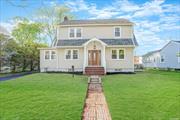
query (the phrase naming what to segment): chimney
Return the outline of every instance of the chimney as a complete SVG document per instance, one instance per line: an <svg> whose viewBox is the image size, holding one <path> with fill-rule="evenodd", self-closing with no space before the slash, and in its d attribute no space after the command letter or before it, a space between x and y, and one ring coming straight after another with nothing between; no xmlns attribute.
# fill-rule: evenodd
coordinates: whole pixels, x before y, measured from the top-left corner
<svg viewBox="0 0 180 120"><path fill-rule="evenodd" d="M66 15L64 18L64 21L68 21L68 17Z"/></svg>

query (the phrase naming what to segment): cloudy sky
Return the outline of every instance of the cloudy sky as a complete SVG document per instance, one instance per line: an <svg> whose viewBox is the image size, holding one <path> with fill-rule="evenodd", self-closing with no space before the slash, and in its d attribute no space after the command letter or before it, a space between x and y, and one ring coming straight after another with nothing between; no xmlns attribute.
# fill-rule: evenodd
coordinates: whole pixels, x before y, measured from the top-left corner
<svg viewBox="0 0 180 120"><path fill-rule="evenodd" d="M134 31L138 42L139 46L136 50L136 55L141 55L149 51L160 49L164 45L170 40L180 40L180 0L150 0L148 1L142 0L87 0L33 0L25 1L23 4L26 8L18 7L20 0L10 0L14 2L6 2L9 0L0 0L0 24L6 28L9 32L12 30L13 26L12 18L16 16L22 16L27 17L33 21L33 17L32 15L35 9L44 6L48 6L56 4L54 3L64 4L71 8L71 12L76 16L76 19L97 19L120 18L125 18L130 20L135 23Z"/></svg>

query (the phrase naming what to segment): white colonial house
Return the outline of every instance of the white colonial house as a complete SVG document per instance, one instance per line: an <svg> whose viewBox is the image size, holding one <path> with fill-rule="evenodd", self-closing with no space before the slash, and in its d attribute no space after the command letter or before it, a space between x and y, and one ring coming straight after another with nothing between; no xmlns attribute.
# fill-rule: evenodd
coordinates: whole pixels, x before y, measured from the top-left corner
<svg viewBox="0 0 180 120"><path fill-rule="evenodd" d="M133 23L128 20L124 19L114 19L92 20L69 20L65 17L64 21L58 25L57 30L57 39L50 48L40 48L40 68L41 72L50 71L58 71L67 72L72 71L72 66L74 67L74 71L78 72L82 72L88 74L104 74L108 72L134 72L134 49L138 44L135 38L133 30Z"/></svg>
<svg viewBox="0 0 180 120"><path fill-rule="evenodd" d="M144 67L155 68L167 68L180 69L180 41L170 41L169 43L165 45L162 49L150 52L144 55L143 56L143 63Z"/></svg>

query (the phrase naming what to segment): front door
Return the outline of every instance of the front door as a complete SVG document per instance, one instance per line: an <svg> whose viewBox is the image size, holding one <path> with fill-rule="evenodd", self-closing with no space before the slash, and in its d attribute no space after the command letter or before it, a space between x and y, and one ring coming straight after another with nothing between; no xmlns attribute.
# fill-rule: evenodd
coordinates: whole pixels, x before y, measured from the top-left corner
<svg viewBox="0 0 180 120"><path fill-rule="evenodd" d="M99 50L89 50L88 53L88 65L91 66L100 66L101 64L101 51Z"/></svg>

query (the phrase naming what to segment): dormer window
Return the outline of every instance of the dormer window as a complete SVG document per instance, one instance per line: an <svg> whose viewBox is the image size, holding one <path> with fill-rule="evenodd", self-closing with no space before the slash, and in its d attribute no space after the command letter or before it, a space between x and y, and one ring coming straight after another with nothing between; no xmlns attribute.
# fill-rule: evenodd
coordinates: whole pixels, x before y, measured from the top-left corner
<svg viewBox="0 0 180 120"><path fill-rule="evenodd" d="M114 33L115 37L120 37L121 35L121 28L119 27L115 27L114 29Z"/></svg>
<svg viewBox="0 0 180 120"><path fill-rule="evenodd" d="M72 28L70 30L70 36L69 34L70 38L74 38L75 36L75 30L76 29Z"/></svg>
<svg viewBox="0 0 180 120"><path fill-rule="evenodd" d="M81 37L81 30L82 29L78 28L76 30L76 36L77 38Z"/></svg>
<svg viewBox="0 0 180 120"><path fill-rule="evenodd" d="M70 28L69 31L69 38L81 38L82 35L81 28Z"/></svg>

